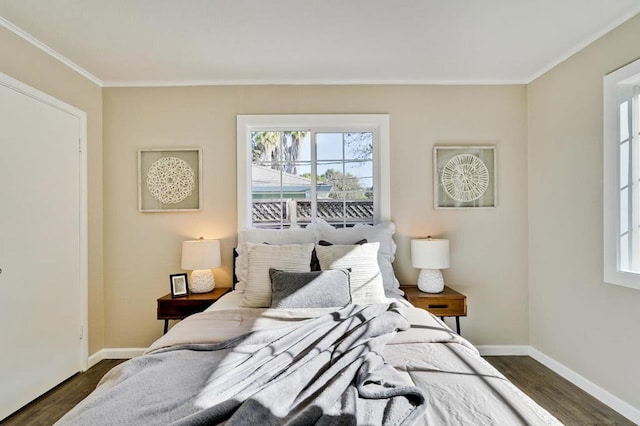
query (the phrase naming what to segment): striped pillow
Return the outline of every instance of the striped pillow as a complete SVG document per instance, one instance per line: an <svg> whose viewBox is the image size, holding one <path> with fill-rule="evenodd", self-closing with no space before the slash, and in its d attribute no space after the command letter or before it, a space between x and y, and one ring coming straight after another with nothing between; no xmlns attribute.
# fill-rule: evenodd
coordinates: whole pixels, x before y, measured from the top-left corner
<svg viewBox="0 0 640 426"><path fill-rule="evenodd" d="M273 268L289 272L310 272L311 254L314 248L314 243L278 245L256 244L247 242L246 246L248 254L248 277L243 299L244 305L250 307L270 307L272 293L269 269Z"/></svg>
<svg viewBox="0 0 640 426"><path fill-rule="evenodd" d="M359 304L387 303L388 301L385 295L382 276L378 262L379 241L360 245L336 245L328 246L316 245L315 249L322 270L333 269L351 269L350 282L352 303Z"/></svg>

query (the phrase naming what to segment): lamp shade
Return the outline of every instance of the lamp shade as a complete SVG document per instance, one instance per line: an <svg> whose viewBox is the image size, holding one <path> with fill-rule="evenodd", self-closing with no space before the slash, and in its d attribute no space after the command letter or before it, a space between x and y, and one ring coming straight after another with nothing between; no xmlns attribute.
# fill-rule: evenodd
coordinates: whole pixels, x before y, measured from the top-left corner
<svg viewBox="0 0 640 426"><path fill-rule="evenodd" d="M220 240L212 240L198 239L200 240L184 241L182 247L182 262L181 266L183 270L199 270L216 268L221 266L220 247Z"/></svg>
<svg viewBox="0 0 640 426"><path fill-rule="evenodd" d="M445 239L439 239L427 238L425 239L415 239L411 241L411 261L413 267L423 269L444 269L449 268L450 264L449 259L449 240Z"/></svg>

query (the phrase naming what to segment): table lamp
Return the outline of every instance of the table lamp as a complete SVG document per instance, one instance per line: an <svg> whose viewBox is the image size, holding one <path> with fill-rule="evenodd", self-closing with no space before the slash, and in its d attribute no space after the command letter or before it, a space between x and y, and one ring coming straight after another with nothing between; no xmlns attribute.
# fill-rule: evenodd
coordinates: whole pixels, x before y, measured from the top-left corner
<svg viewBox="0 0 640 426"><path fill-rule="evenodd" d="M418 287L420 291L431 293L441 293L444 289L444 280L440 269L445 269L449 267L449 240L445 239L436 239L428 237L425 239L413 239L411 242L411 258L412 266L421 269L418 279Z"/></svg>
<svg viewBox="0 0 640 426"><path fill-rule="evenodd" d="M184 241L182 247L182 270L191 270L191 277L188 283L190 292L195 293L204 293L212 291L215 285L214 278L211 269L216 268L221 266L220 250L220 240L206 240L201 237L198 240Z"/></svg>

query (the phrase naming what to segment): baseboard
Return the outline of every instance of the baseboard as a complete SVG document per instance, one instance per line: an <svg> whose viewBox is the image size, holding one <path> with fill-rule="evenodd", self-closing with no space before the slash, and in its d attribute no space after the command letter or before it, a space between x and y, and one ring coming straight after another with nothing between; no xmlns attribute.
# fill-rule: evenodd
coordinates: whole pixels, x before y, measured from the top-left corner
<svg viewBox="0 0 640 426"><path fill-rule="evenodd" d="M630 420L636 424L640 424L640 409L634 407L562 364L531 346L523 345L478 345L477 348L482 356L530 356L559 375Z"/></svg>
<svg viewBox="0 0 640 426"><path fill-rule="evenodd" d="M533 347L529 347L529 356L530 356L556 373L580 388L591 395L636 424L640 424L640 409L632 406L579 374Z"/></svg>
<svg viewBox="0 0 640 426"><path fill-rule="evenodd" d="M482 356L528 356L530 347L526 345L478 345L476 347Z"/></svg>
<svg viewBox="0 0 640 426"><path fill-rule="evenodd" d="M99 362L105 359L130 359L143 354L147 348L105 348L95 353L89 357L88 363L88 367L90 368Z"/></svg>

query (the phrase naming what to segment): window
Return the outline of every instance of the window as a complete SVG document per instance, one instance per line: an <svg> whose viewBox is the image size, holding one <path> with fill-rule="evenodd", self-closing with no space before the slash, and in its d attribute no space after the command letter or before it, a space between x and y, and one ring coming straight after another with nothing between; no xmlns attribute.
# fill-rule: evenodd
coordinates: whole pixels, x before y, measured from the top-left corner
<svg viewBox="0 0 640 426"><path fill-rule="evenodd" d="M341 228L359 223L373 224L390 219L389 196L389 134L388 115L363 114L359 115L241 115L237 116L238 188L238 223L240 229L247 227L282 228L305 226L319 217Z"/></svg>
<svg viewBox="0 0 640 426"><path fill-rule="evenodd" d="M604 77L604 83L604 226L604 282L640 289L640 100L640 59Z"/></svg>

